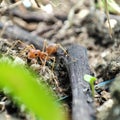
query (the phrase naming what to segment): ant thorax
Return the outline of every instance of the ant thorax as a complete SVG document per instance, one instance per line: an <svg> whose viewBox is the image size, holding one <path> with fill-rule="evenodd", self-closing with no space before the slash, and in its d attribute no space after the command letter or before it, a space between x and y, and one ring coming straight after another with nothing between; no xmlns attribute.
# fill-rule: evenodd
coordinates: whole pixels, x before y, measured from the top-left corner
<svg viewBox="0 0 120 120"><path fill-rule="evenodd" d="M39 58L43 60L47 59L48 58L48 54L45 52L41 52L40 50L39 54Z"/></svg>

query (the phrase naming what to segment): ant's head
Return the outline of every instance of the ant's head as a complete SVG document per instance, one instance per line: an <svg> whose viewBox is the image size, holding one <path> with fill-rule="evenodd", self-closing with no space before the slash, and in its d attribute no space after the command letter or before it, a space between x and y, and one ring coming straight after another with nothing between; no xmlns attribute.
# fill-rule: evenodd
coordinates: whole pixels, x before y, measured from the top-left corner
<svg viewBox="0 0 120 120"><path fill-rule="evenodd" d="M39 57L40 51L41 50L30 49L30 51L28 53L28 58L31 59Z"/></svg>

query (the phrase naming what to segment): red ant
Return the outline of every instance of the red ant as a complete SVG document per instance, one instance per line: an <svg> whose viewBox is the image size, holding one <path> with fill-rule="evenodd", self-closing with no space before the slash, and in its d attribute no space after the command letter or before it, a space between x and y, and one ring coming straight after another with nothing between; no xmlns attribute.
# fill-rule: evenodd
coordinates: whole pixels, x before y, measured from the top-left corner
<svg viewBox="0 0 120 120"><path fill-rule="evenodd" d="M42 51L37 49L35 49L32 45L32 49L29 50L28 54L27 58L28 56L28 60L29 59L39 58L44 66L46 64L46 60L47 61L51 59L53 60L53 64L52 69L54 68L55 58L55 57L50 56L52 55L57 52L57 51L59 47L66 53L67 53L65 49L59 44L51 44L47 46L46 43L46 42L45 40L43 50ZM45 47L45 52L44 50Z"/></svg>

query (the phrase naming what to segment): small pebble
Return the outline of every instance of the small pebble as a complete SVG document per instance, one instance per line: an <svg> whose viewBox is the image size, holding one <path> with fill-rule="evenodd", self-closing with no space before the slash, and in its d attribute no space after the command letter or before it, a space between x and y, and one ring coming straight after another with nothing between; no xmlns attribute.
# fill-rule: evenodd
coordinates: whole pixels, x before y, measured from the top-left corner
<svg viewBox="0 0 120 120"><path fill-rule="evenodd" d="M19 65L25 65L25 60L24 62L21 58L17 57L16 57L13 62L14 64Z"/></svg>
<svg viewBox="0 0 120 120"><path fill-rule="evenodd" d="M32 68L34 70L39 70L40 69L40 65L38 64L33 64L29 67Z"/></svg>

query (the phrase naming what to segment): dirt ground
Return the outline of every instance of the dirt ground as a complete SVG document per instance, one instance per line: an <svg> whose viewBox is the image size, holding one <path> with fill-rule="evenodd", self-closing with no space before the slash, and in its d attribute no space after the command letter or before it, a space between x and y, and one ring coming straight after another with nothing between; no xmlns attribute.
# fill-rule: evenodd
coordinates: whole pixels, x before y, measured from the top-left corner
<svg viewBox="0 0 120 120"><path fill-rule="evenodd" d="M51 86L51 89L54 90L59 101L62 101L64 107L67 112L71 113L72 106L71 105L71 96L72 96L70 83L67 71L63 63L62 59L62 55L58 58L56 54L53 56L57 58L54 66L54 70L52 70L53 60L48 60L44 67L39 59L29 59L27 55L30 49L26 49L31 45L21 39L23 35L19 32L24 30L30 33L28 34L36 35L45 40L58 44L60 44L66 49L72 44L79 44L87 48L88 52L89 65L93 74L97 79L95 83L95 91L94 102L96 111L96 115L98 120L108 120L110 115L112 109L116 109L116 106L120 106L119 103L119 98L116 94L116 90L118 95L120 91L116 88L111 90L111 88L116 87L113 83L120 80L115 80L120 74L120 16L115 14L110 14L110 19L113 26L112 31L112 37L110 37L106 14L104 11L95 8L94 2L90 1L91 0L86 1L82 0L78 2L76 1L69 0L64 1L60 0L53 4L49 4L47 0L43 3L44 7L39 8L36 4L32 4L31 8L26 8L22 5L18 5L17 7L10 7L11 5L15 4L13 0L8 6L11 8L5 10L3 5L0 9L0 55L2 59L5 56L9 56L12 60L20 59L24 64L29 66L32 70L36 71L38 75L42 75L45 80L44 82ZM1 109L0 118L2 120L33 120L32 118L21 110L23 108L18 108L12 100L1 91L0 96L0 111ZM10 26L18 26L20 31L17 30L18 36L15 34L13 30L13 35L8 33L9 31L5 30ZM120 107L118 107L118 114L115 116L120 116ZM2 102L5 102L5 108L3 108ZM120 119L120 117L115 117L115 120ZM49 9L48 11L47 6Z"/></svg>

